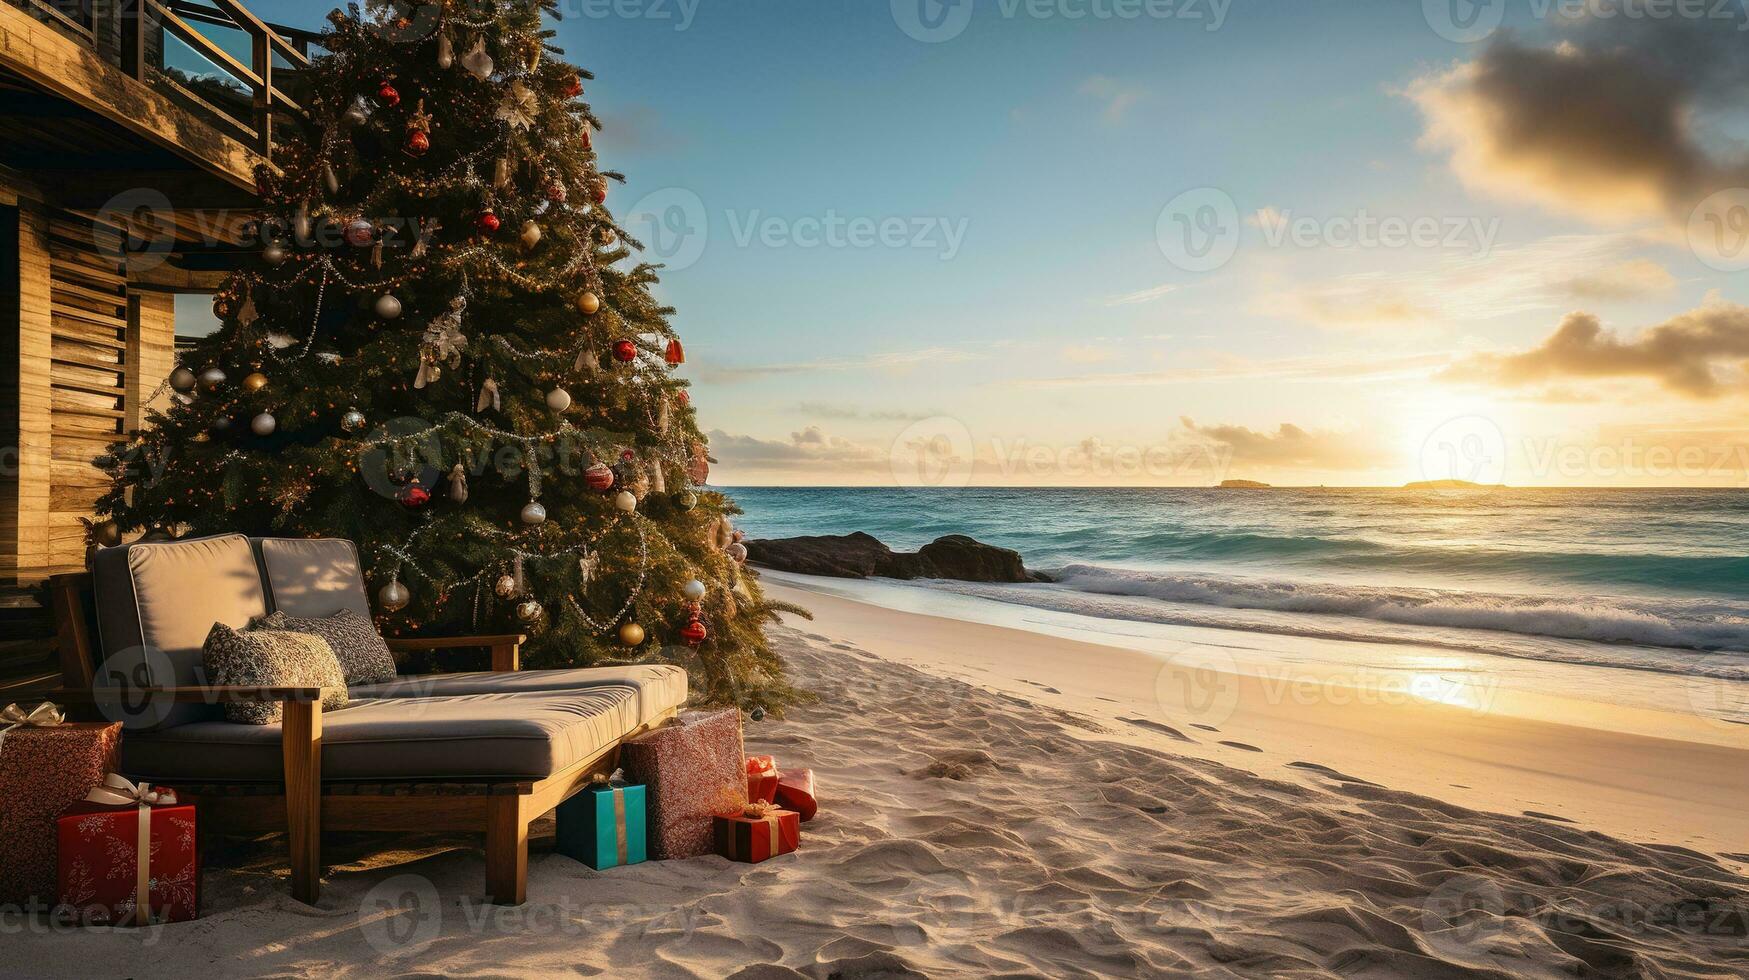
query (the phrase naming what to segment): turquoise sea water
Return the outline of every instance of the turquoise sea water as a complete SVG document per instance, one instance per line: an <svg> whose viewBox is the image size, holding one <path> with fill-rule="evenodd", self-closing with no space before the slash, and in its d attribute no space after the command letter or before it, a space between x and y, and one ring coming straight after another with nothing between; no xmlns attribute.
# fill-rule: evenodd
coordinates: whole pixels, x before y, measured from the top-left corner
<svg viewBox="0 0 1749 980"><path fill-rule="evenodd" d="M1749 680L1749 492L1728 490L1533 490L1443 491L1367 490L734 488L730 492L748 513L742 524L753 538L867 531L897 549L912 549L944 534L961 533L1020 551L1030 565L1058 578L1052 585L1018 587L928 582L928 587L1105 619L1221 626L1278 633L1372 640L1410 640L1510 656Z"/></svg>

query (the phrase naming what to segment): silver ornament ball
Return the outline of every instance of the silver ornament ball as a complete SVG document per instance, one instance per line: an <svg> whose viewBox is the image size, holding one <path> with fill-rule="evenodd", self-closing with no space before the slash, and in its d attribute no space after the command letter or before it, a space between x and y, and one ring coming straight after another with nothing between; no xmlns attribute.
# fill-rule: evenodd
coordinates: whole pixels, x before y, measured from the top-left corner
<svg viewBox="0 0 1749 980"><path fill-rule="evenodd" d="M615 498L615 505L620 512L630 513L636 510L637 504L637 497L629 491L621 491Z"/></svg>
<svg viewBox="0 0 1749 980"><path fill-rule="evenodd" d="M495 584L494 591L497 596L504 599L508 599L514 596L518 591L517 580L513 575L502 575Z"/></svg>
<svg viewBox="0 0 1749 980"><path fill-rule="evenodd" d="M684 587L684 594L689 600L698 601L702 599L705 595L707 590L705 584L699 580L695 579L687 582Z"/></svg>
<svg viewBox="0 0 1749 980"><path fill-rule="evenodd" d="M201 385L209 389L214 389L225 383L227 376L223 370L216 366L208 366L199 373L198 380Z"/></svg>
<svg viewBox="0 0 1749 980"><path fill-rule="evenodd" d="M367 424L366 417L354 407L345 412L340 421L341 428L348 433L355 433L362 430Z"/></svg>
<svg viewBox="0 0 1749 980"><path fill-rule="evenodd" d="M531 599L518 604L516 611L519 621L526 625L531 625L539 621L544 614L544 608L538 601Z"/></svg>
<svg viewBox="0 0 1749 980"><path fill-rule="evenodd" d="M375 313L380 319L391 320L399 318L403 311L402 302L392 294L384 294L375 302Z"/></svg>
<svg viewBox="0 0 1749 980"><path fill-rule="evenodd" d="M725 550L729 557L738 563L743 563L747 560L748 554L745 544L735 543L728 546Z"/></svg>
<svg viewBox="0 0 1749 980"><path fill-rule="evenodd" d="M199 382L195 373L187 367L179 366L170 374L169 383L174 390L181 393L192 392Z"/></svg>
<svg viewBox="0 0 1749 980"><path fill-rule="evenodd" d="M572 397L563 387L555 387L546 396L546 404L552 411L561 413L567 410L572 404Z"/></svg>
<svg viewBox="0 0 1749 980"><path fill-rule="evenodd" d="M271 413L263 412L254 417L251 421L251 431L258 436L268 436L274 433L277 427L277 421Z"/></svg>
<svg viewBox="0 0 1749 980"><path fill-rule="evenodd" d="M282 243L274 242L264 247L262 254L262 259L267 265L275 267L282 265L288 259L288 252Z"/></svg>
<svg viewBox="0 0 1749 980"><path fill-rule="evenodd" d="M531 501L521 511L521 519L524 524L531 525L541 525L547 520L547 512L543 505L536 501Z"/></svg>

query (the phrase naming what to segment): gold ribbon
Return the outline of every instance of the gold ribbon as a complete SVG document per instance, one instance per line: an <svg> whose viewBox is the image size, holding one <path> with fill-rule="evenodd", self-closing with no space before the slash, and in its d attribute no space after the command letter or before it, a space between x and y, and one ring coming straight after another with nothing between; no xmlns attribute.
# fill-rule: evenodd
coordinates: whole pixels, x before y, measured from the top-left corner
<svg viewBox="0 0 1749 980"><path fill-rule="evenodd" d="M153 790L148 782L136 784L117 774L112 773L106 776L103 784L90 790L85 799L89 802L114 806L137 804L136 857L136 895L135 924L143 926L150 923L150 879L151 807L155 804L175 804L178 800L173 790L164 789Z"/></svg>
<svg viewBox="0 0 1749 980"><path fill-rule="evenodd" d="M0 747L3 747L6 734L15 728L24 727L56 727L65 723L65 717L60 707L50 702L43 702L28 711L16 703L8 704L4 709L0 709Z"/></svg>
<svg viewBox="0 0 1749 980"><path fill-rule="evenodd" d="M617 854L617 862L620 867L628 864L628 834L626 820L626 807L624 791L621 787L610 790L613 798Z"/></svg>
<svg viewBox="0 0 1749 980"><path fill-rule="evenodd" d="M768 829L769 843L768 858L777 856L780 848L780 825L779 808L772 804L761 800L751 802L744 807L742 815L747 818L762 821Z"/></svg>

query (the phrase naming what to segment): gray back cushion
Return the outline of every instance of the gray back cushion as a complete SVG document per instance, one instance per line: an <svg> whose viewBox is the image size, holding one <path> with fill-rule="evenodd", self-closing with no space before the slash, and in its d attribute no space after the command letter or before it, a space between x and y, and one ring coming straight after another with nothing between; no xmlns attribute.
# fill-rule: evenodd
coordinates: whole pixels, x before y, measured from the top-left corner
<svg viewBox="0 0 1749 980"><path fill-rule="evenodd" d="M343 610L352 611L369 620L372 614L365 591L357 549L352 542L344 539L297 539L263 538L254 540L260 559L262 574L267 586L270 608L300 618L327 618Z"/></svg>
<svg viewBox="0 0 1749 980"><path fill-rule="evenodd" d="M202 647L215 622L240 630L267 612L266 597L249 540L240 533L180 541L141 543L98 550L93 559L93 582L100 638L100 658L96 668L95 685L112 687L183 686L203 684ZM221 713L216 705L175 705L159 700L129 699L113 717L126 723L130 730L149 731L215 718Z"/></svg>

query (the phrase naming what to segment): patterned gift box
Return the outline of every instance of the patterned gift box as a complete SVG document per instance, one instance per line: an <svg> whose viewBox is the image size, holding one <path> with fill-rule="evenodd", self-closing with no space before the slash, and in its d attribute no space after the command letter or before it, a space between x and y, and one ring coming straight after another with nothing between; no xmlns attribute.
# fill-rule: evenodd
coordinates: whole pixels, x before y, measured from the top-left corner
<svg viewBox="0 0 1749 980"><path fill-rule="evenodd" d="M746 760L747 784L747 797L750 802L774 802L778 787L780 774L773 756L749 756Z"/></svg>
<svg viewBox="0 0 1749 980"><path fill-rule="evenodd" d="M46 905L54 900L56 887L56 819L67 806L81 799L114 768L122 727L119 723L90 724L62 722L59 710L47 705L28 711L9 705L0 717L0 813L0 904L24 907L35 901Z"/></svg>
<svg viewBox="0 0 1749 980"><path fill-rule="evenodd" d="M818 807L814 775L811 769L798 769L782 771L777 785L775 801L778 806L798 813L802 822L807 822L816 815Z"/></svg>
<svg viewBox="0 0 1749 980"><path fill-rule="evenodd" d="M799 845L800 816L793 811L781 810L764 803L749 804L739 815L718 815L713 818L714 844L717 853L731 860L748 863L759 863L777 856L795 851Z"/></svg>
<svg viewBox="0 0 1749 980"><path fill-rule="evenodd" d="M59 910L81 923L91 925L141 925L192 920L198 917L200 880L195 806L178 802L173 791L135 785L116 775L105 783L113 790L93 789L90 798L73 804L58 820ZM144 916L140 912L141 897L148 901Z"/></svg>
<svg viewBox="0 0 1749 980"><path fill-rule="evenodd" d="M556 844L558 852L598 870L644 862L647 856L646 791L642 785L615 786L602 782L585 789L560 805L556 814Z"/></svg>
<svg viewBox="0 0 1749 980"><path fill-rule="evenodd" d="M746 804L746 781L739 710L729 709L716 712L684 712L673 723L622 745L620 761L628 782L646 786L649 857L658 860L684 859L713 852L712 818L715 814L737 811Z"/></svg>

